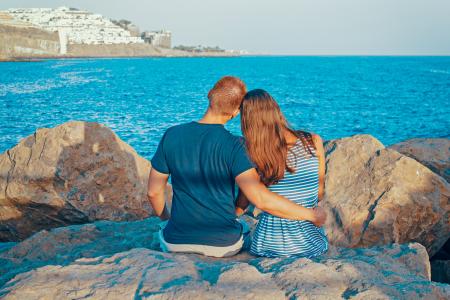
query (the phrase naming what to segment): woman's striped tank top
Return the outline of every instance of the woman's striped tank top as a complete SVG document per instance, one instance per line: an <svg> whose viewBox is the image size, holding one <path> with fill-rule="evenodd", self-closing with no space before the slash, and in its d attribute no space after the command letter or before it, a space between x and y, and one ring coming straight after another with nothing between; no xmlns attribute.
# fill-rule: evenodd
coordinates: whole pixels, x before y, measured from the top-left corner
<svg viewBox="0 0 450 300"><path fill-rule="evenodd" d="M255 255L268 257L287 256L313 257L324 253L328 248L328 242L323 227L319 228L308 221L298 221L280 218L264 212L260 216L253 238L250 252ZM318 174L318 160L313 149L311 149L314 155L312 157L305 149L300 139L298 139L295 144L289 149L287 157L287 164L295 170L293 174L285 170L285 176L276 184L269 186L269 190L279 194L296 203L305 207L310 208L317 206L318 202L318 189L319 185Z"/></svg>

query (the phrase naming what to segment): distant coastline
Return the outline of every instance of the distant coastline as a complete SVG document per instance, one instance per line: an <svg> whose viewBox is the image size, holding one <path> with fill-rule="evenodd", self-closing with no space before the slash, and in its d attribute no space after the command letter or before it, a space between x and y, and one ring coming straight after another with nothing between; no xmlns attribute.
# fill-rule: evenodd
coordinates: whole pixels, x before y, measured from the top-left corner
<svg viewBox="0 0 450 300"><path fill-rule="evenodd" d="M132 57L229 57L238 56L238 53L226 52L222 51L218 52L211 51L207 52L193 52L180 50L169 48L161 48L146 43L112 44L68 44L66 53L60 54L60 41L57 33L51 32L33 27L20 27L7 24L0 24L0 62L16 62L33 61L45 59L89 58Z"/></svg>
<svg viewBox="0 0 450 300"><path fill-rule="evenodd" d="M139 28L127 20L112 20L97 14L72 8L61 7L56 9L44 8L11 9L4 11L0 11L0 61L34 61L44 59L53 59L109 57L231 57L240 55L243 51L225 50L218 47L194 46L186 46L180 45L172 48L171 32L165 30L140 32Z"/></svg>
<svg viewBox="0 0 450 300"><path fill-rule="evenodd" d="M391 57L405 58L412 57L450 57L450 54L435 55L407 54L393 54L389 55L383 54L323 54L319 55L309 54L268 54L264 53L246 54L235 54L220 52L198 53L184 52L186 53L180 53L170 54L166 53L162 54L144 55L127 55L101 56L95 55L90 56L82 55L78 56L74 55L69 55L63 56L59 55L51 56L37 56L5 57L0 56L0 63L5 62L38 62L48 60L81 59L109 59L152 58L220 58L253 57L271 57L277 58L287 57L285 58L294 57L315 57L319 58L332 57L341 58L350 57L378 57L382 58Z"/></svg>
<svg viewBox="0 0 450 300"><path fill-rule="evenodd" d="M79 59L109 59L114 58L118 59L135 58L202 58L223 58L240 57L241 55L234 54L220 53L221 52L213 53L193 53L188 52L184 53L176 53L170 54L166 53L162 54L146 55L109 55L111 56L103 55L100 56L96 55L79 55L81 56L73 55L68 55L62 56L58 55L52 56L32 56L10 57L0 57L0 63L5 62L38 62L46 60L50 60Z"/></svg>

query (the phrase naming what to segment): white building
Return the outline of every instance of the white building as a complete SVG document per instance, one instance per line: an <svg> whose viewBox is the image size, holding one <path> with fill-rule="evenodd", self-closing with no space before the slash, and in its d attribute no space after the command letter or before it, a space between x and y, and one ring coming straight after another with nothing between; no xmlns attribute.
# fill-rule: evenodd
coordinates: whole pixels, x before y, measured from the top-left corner
<svg viewBox="0 0 450 300"><path fill-rule="evenodd" d="M171 31L162 30L160 31L147 31L143 32L141 36L144 40L145 42L150 44L156 47L167 48L171 48Z"/></svg>
<svg viewBox="0 0 450 300"><path fill-rule="evenodd" d="M98 14L94 14L89 12L65 7L61 7L56 9L46 8L32 8L10 9L6 11L9 14L16 20L30 23L40 28L50 31L58 31L59 33L61 42L65 40L70 44L117 44L144 43L143 39L139 37L131 36L130 32L114 24L108 19ZM61 45L61 49L65 49L67 44Z"/></svg>

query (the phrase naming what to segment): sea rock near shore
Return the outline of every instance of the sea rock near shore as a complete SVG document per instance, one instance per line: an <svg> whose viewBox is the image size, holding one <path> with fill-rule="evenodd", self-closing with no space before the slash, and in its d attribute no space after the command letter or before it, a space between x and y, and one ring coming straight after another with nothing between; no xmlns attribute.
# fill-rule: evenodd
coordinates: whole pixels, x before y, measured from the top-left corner
<svg viewBox="0 0 450 300"><path fill-rule="evenodd" d="M69 226L40 232L21 242L0 251L0 296L4 299L50 299L85 298L132 299L140 298L177 299L214 299L218 298L233 299L243 298L254 299L284 299L288 298L319 299L365 299L369 298L384 299L421 299L447 299L450 295L450 285L430 282L430 267L426 249L418 243L402 245L397 244L366 249L344 249L332 247L327 254L314 259L298 258L281 258L275 259L257 258L243 252L232 258L217 259L191 254L172 254L160 252L156 236L159 220L154 217L139 221L122 222L98 221L90 224Z"/></svg>
<svg viewBox="0 0 450 300"><path fill-rule="evenodd" d="M323 204L330 214L325 227L331 243L338 246L347 247L366 247L394 243L418 242L426 247L430 256L434 255L450 237L450 186L448 182L417 161L391 149L387 149L376 139L369 135L357 135L325 142L326 160L326 184Z"/></svg>
<svg viewBox="0 0 450 300"><path fill-rule="evenodd" d="M401 153L418 161L429 168L434 172L445 178L450 183L450 139L442 138L415 138L398 143L388 147Z"/></svg>
<svg viewBox="0 0 450 300"><path fill-rule="evenodd" d="M149 171L151 167L149 162L137 154L133 148L121 140L111 129L96 123L72 121L50 129L46 128L39 129L32 135L20 141L18 145L0 155L0 241L16 241L21 240L40 230L104 219L113 220L134 220L148 217L152 212L146 196L146 189Z"/></svg>

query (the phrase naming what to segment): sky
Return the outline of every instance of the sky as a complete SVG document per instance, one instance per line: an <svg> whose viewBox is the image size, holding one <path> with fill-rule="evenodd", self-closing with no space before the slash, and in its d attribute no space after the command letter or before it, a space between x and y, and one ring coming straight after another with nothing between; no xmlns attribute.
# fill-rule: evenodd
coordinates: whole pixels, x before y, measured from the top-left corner
<svg viewBox="0 0 450 300"><path fill-rule="evenodd" d="M450 0L253 0L124 0L120 1L112 0L0 0L0 10L15 7L53 7L66 6L84 9L115 19L127 19L138 25L141 30L165 29L173 32L173 45L194 45L217 46L227 49L243 49L260 54L307 55L450 55Z"/></svg>

